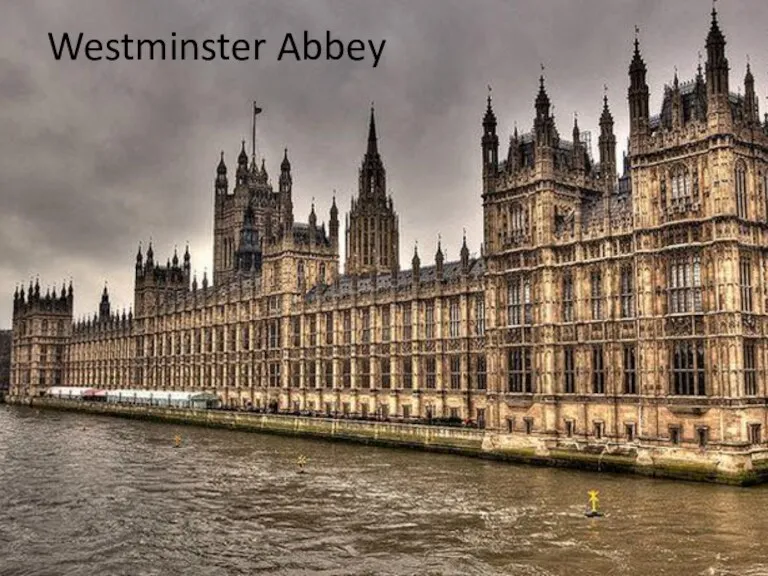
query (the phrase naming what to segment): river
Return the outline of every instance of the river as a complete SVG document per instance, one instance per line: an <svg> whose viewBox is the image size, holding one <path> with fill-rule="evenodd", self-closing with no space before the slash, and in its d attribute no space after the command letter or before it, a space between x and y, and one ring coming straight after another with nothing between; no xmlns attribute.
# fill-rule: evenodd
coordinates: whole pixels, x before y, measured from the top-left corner
<svg viewBox="0 0 768 576"><path fill-rule="evenodd" d="M0 406L0 576L182 575L223 576L244 574L501 575L669 574L738 575L768 574L768 551L762 541L768 532L768 487L741 488L512 465L455 456L134 421L108 417ZM586 519L587 490L598 489L604 518ZM298 473L297 459L306 457L305 474Z"/></svg>

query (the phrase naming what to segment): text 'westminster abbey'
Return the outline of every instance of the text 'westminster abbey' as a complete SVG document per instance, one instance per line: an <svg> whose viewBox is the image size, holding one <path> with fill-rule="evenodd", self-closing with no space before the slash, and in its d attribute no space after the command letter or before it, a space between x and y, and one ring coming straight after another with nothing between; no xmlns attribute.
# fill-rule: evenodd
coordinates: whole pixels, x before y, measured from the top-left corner
<svg viewBox="0 0 768 576"><path fill-rule="evenodd" d="M458 418L513 435L559 440L572 437L694 446L760 445L767 424L768 302L768 114L762 123L750 67L737 94L732 91L724 38L714 11L706 45L706 62L689 82L675 80L665 86L660 114L651 116L645 65L637 38L629 69L629 149L619 176L613 116L605 97L599 125L599 162L592 159L588 136L574 123L571 141L559 137L543 77L537 92L532 132L512 134L505 159L501 157L496 117L489 97L482 126L484 242L480 257L471 258L465 239L458 261L447 261L440 245L426 266L415 249L410 266L400 267L398 217L387 191L372 109L357 193L346 219L344 274L339 266L340 223L335 198L326 224L319 222L313 204L307 223L294 222L291 165L286 151L274 190L264 164L241 150L232 180L222 154L214 182L214 280L192 278L189 252L158 265L151 244L136 255L134 313L114 315L105 289L97 316L73 323L71 285L42 295L38 283L14 294L12 394L30 397L53 385L215 392L229 406L397 418Z"/></svg>

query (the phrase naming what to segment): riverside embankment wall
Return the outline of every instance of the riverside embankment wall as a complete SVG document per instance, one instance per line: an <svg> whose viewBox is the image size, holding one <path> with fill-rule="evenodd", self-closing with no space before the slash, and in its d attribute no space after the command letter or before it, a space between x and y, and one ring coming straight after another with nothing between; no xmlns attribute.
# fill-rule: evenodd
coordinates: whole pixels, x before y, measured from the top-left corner
<svg viewBox="0 0 768 576"><path fill-rule="evenodd" d="M6 398L7 402L39 408L66 410L163 422L332 440L451 453L529 464L609 472L634 473L650 476L731 484L745 486L768 481L768 452L764 449L718 451L709 451L677 446L645 446L641 442L627 443L591 443L574 439L540 438L532 435L510 434L478 429L384 422L210 410L200 410L96 403L48 398Z"/></svg>

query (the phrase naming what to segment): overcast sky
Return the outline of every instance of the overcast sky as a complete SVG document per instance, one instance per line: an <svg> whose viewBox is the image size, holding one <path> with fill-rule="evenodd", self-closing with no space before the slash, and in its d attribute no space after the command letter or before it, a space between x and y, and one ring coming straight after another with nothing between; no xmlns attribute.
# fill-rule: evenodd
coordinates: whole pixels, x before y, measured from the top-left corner
<svg viewBox="0 0 768 576"><path fill-rule="evenodd" d="M540 1L462 0L285 0L138 0L4 1L0 26L0 270L0 327L10 327L13 288L38 274L42 288L74 278L76 317L95 312L105 280L116 308L132 305L134 259L138 243L151 239L162 262L188 242L197 274L212 268L213 180L220 150L224 150L231 175L241 139L250 139L250 102L256 98L264 108L258 130L258 148L275 183L283 148L288 147L293 169L295 219L305 222L314 196L320 220L326 220L334 188L342 215L348 210L365 146L369 106L375 100L379 143L400 224L401 265L409 266L415 240L424 264L432 263L439 233L449 259L457 259L464 227L471 251L477 253L482 240L480 134L488 83L492 85L503 157L515 121L523 132L531 128L541 62L561 135L569 139L575 110L582 130L592 130L596 148L597 122L605 83L616 122L621 155L627 133L627 74L635 25L639 25L643 55L648 65L653 114L657 112L664 83L670 83L677 65L682 80L692 77L709 28L711 3L704 0L544 0ZM172 32L186 38L267 38L266 50L259 62L56 62L52 55L47 33L81 32L90 37L170 38ZM768 89L768 3L763 0L723 0L718 7L732 71L732 91L742 84L748 53L764 111ZM355 38L387 41L377 69L368 61L276 62L276 54L287 31L300 36L304 30L321 39L327 30L345 42Z"/></svg>

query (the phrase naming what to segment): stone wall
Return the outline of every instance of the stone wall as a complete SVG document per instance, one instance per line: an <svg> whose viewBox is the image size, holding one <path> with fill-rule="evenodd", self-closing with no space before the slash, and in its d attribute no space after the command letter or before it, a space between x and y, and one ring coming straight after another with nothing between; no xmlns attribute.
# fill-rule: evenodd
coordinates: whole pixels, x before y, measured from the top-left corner
<svg viewBox="0 0 768 576"><path fill-rule="evenodd" d="M96 403L36 397L23 399L16 397L9 402L40 408L69 410L164 422L363 443L383 446L413 448L429 451L444 452L535 465L562 467L605 472L635 473L650 476L748 486L768 481L768 450L755 448L739 450L712 450L650 445L642 443L592 442L570 438L555 439L517 433L501 433L476 429L393 423L382 421L366 421L227 411L181 409Z"/></svg>

